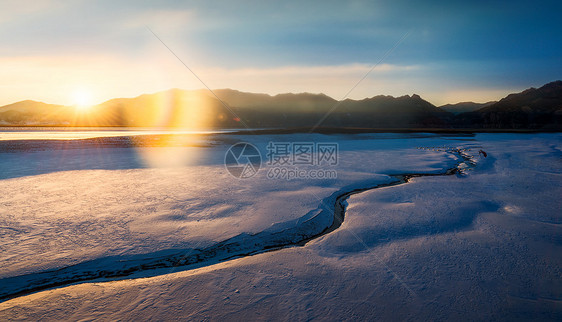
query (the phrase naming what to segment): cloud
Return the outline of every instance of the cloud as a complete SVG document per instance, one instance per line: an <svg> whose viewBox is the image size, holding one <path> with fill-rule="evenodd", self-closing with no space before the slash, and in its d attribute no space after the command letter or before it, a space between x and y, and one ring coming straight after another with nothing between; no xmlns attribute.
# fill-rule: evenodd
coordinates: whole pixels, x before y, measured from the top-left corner
<svg viewBox="0 0 562 322"><path fill-rule="evenodd" d="M422 66L412 65L403 66L388 64L383 64L376 66L365 64L348 64L350 65L302 66L288 66L272 68L247 68L235 69L213 68L209 68L208 72L218 76L219 74L226 75L249 76L266 77L283 76L312 77L319 77L350 76L354 77L363 75L370 71L370 74L378 74L404 72L419 70Z"/></svg>
<svg viewBox="0 0 562 322"><path fill-rule="evenodd" d="M18 1L0 1L0 67L1 104L20 99L36 98L55 103L65 103L67 87L84 83L97 89L97 100L134 95L176 87L190 89L205 87L145 28L146 24L212 88L229 88L274 94L284 92L322 92L339 99L412 27L413 31L351 94L351 98L362 98L380 94L400 95L416 93L437 102L441 96L451 100L471 95L488 98L504 90L524 88L554 80L561 65L559 54L561 47L560 19L555 16L560 6L533 6L517 1L506 7L501 5L430 2L426 3L367 1L287 1L276 3L255 0L231 1L174 1L148 2L104 0L100 1L73 1L39 0L22 4Z"/></svg>
<svg viewBox="0 0 562 322"><path fill-rule="evenodd" d="M122 28L145 28L145 26L149 26L151 28L167 34L174 33L187 29L187 28L196 18L195 11L186 9L181 10L161 9L155 9L157 10L143 11L125 18L125 20L122 24Z"/></svg>
<svg viewBox="0 0 562 322"><path fill-rule="evenodd" d="M24 16L33 15L61 8L63 5L60 1L52 0L39 0L29 1L22 5L22 1L16 0L4 0L0 2L0 23L6 23L10 21L20 19Z"/></svg>

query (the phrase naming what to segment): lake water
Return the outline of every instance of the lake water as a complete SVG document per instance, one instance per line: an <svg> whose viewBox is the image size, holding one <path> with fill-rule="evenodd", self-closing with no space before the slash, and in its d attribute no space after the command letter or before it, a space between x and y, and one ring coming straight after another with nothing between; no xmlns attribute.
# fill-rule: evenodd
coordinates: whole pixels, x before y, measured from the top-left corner
<svg viewBox="0 0 562 322"><path fill-rule="evenodd" d="M235 130L203 130L197 131L178 129L152 128L101 127L0 127L0 141L13 140L68 140L104 137L132 136L143 135L170 134L201 134L224 133L231 132Z"/></svg>

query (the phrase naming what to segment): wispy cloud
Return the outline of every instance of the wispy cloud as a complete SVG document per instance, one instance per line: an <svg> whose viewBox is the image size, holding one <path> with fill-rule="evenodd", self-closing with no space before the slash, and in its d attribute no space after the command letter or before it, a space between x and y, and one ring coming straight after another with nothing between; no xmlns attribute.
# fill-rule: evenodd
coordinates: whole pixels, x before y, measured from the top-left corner
<svg viewBox="0 0 562 322"><path fill-rule="evenodd" d="M4 23L8 22L12 20L19 20L22 16L32 15L49 11L57 9L63 7L63 5L60 1L52 0L41 0L29 1L23 4L22 1L14 0L4 0L0 2L0 23Z"/></svg>
<svg viewBox="0 0 562 322"><path fill-rule="evenodd" d="M347 65L305 66L288 66L272 68L247 68L235 69L213 68L209 68L208 72L216 75L220 74L224 75L228 74L264 77L285 76L323 76L327 77L338 76L356 76L362 73L364 74L373 67L367 64L349 64ZM372 71L373 74L381 74L399 72L407 72L421 69L420 65L405 65L381 64Z"/></svg>
<svg viewBox="0 0 562 322"><path fill-rule="evenodd" d="M164 32L168 35L180 32L185 32L186 29L196 21L196 14L193 10L181 9L183 10L160 9L155 9L157 10L143 11L125 18L127 19L121 24L125 28L141 28L144 30L145 26L150 26L153 28L158 28L158 30Z"/></svg>
<svg viewBox="0 0 562 322"><path fill-rule="evenodd" d="M74 86L91 86L97 100L131 96L176 87L190 89L202 86L146 29L147 25L212 88L228 88L273 94L285 92L321 92L337 98L342 97L407 29L415 31L351 93L351 98L362 98L380 94L399 95L417 93L437 104L451 102L461 99L486 100L498 94L548 82L559 77L561 41L559 12L560 2L531 7L523 1L512 2L508 7L495 4L453 2L445 6L437 2L417 4L401 1L390 2L359 0L346 2L330 1L288 1L276 3L252 0L236 1L173 1L151 2L105 0L95 1L40 0L29 2L0 0L0 104L30 98L59 103L67 102L66 88Z"/></svg>

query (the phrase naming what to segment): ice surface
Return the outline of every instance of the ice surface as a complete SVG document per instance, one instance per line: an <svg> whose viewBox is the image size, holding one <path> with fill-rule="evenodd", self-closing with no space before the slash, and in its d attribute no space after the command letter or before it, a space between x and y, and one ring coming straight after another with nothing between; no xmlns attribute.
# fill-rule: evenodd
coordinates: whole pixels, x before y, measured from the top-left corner
<svg viewBox="0 0 562 322"><path fill-rule="evenodd" d="M149 168L143 157L161 153L158 148L123 149L104 146L1 154L1 172L7 177L18 177L0 181L0 188L3 193L0 202L0 227L5 233L1 235L0 278L67 266L105 256L146 253L173 248L200 248L242 233L256 233L276 224L295 225L293 221L318 208L322 200L344 186L377 180L383 182L391 179L380 174L408 171L438 172L451 166L456 160L444 152L415 150L414 156L405 157L404 152L416 147L415 139L394 138L386 139L364 135L359 137L311 135L305 138L309 141L338 142L340 147L338 178L333 180L269 180L264 169L253 178L243 180L233 177L226 171L223 162L228 143L205 147L177 147L178 155L191 155L186 165L175 164L159 168ZM267 142L303 141L301 137L285 136L272 137L252 136L217 137L213 141L248 141L260 148L265 159ZM374 159L371 151L380 151Z"/></svg>
<svg viewBox="0 0 562 322"><path fill-rule="evenodd" d="M0 304L0 316L37 319L47 313L53 318L117 317L166 319L183 318L278 318L285 319L338 318L422 318L443 319L464 318L487 319L533 318L560 319L562 310L560 215L562 137L558 134L481 134L474 136L440 136L424 134L416 135L341 135L213 136L214 145L191 149L201 154L184 165L156 168L147 166L141 152L111 148L39 151L0 154L0 170L10 172L9 179L0 180L0 237L2 277L10 277L117 255L143 254L161 250L206 246L239 234L282 229L300 224L327 197L342 187L391 179L384 174L409 173L440 173L459 161L453 156L434 147L472 147L474 152L481 148L488 152L488 158L479 157L477 167L461 178L455 176L414 178L410 183L361 193L350 198L345 221L341 228L304 246L244 258L195 270L139 279L70 286L17 298ZM229 176L220 160L232 141L250 141L263 150L269 141L338 141L340 150L337 180L268 180L263 169L252 179L240 180ZM118 166L96 161L97 171L87 160L98 152L112 161L112 155L129 154ZM35 171L30 165L44 161L51 165ZM71 171L60 171L73 161L78 166ZM61 165L52 160L63 153L66 157Z"/></svg>

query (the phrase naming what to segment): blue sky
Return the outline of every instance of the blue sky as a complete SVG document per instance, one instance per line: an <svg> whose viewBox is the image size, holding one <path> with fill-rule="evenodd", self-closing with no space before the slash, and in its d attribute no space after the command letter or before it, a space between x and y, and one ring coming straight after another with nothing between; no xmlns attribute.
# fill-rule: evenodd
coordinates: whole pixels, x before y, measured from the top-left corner
<svg viewBox="0 0 562 322"><path fill-rule="evenodd" d="M170 88L196 89L205 87L147 30L148 25L210 88L227 88L274 94L284 92L322 92L339 99L406 34L403 40L349 96L356 99L384 94L397 96L416 93L437 105L467 100L482 101L501 98L509 93L562 78L562 2L427 1L418 3L406 1L213 1L68 1L39 0L30 2L0 1L0 84L2 105L25 99L32 99L70 105L75 91L88 92L95 103L114 97L129 97Z"/></svg>

